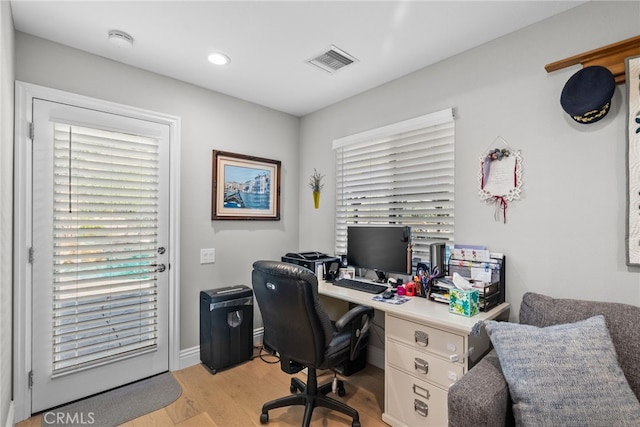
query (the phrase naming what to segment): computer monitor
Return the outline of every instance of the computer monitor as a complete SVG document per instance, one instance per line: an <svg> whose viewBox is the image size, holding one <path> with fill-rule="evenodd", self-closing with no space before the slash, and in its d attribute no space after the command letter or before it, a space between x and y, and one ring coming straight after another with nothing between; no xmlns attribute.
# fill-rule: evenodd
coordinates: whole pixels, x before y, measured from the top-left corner
<svg viewBox="0 0 640 427"><path fill-rule="evenodd" d="M411 274L412 270L411 253L411 228L407 226L379 225L362 225L360 226L348 226L347 231L347 260L349 265L359 268L374 270L378 276L379 280L385 280L386 273Z"/></svg>

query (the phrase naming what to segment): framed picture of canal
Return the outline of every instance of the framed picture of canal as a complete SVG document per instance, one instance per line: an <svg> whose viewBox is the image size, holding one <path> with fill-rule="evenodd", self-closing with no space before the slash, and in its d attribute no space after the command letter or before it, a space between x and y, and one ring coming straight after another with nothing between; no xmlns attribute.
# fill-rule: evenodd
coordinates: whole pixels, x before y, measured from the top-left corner
<svg viewBox="0 0 640 427"><path fill-rule="evenodd" d="M212 197L212 219L217 220L225 219L234 220L280 220L280 161L221 151L213 150Z"/></svg>

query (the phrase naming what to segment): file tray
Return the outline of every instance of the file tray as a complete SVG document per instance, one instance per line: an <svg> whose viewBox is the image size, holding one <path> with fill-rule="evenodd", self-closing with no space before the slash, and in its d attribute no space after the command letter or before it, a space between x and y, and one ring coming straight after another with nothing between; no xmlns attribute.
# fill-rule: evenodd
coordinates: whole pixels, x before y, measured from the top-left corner
<svg viewBox="0 0 640 427"><path fill-rule="evenodd" d="M490 282L482 282L471 280L473 284L474 288L478 289L480 302L479 305L480 311L488 311L499 304L505 302L505 257L501 254L492 254L489 262L461 260L452 257L449 261L448 267L450 275L457 273L468 280L472 279L476 276L476 272L483 270L487 273L490 269Z"/></svg>

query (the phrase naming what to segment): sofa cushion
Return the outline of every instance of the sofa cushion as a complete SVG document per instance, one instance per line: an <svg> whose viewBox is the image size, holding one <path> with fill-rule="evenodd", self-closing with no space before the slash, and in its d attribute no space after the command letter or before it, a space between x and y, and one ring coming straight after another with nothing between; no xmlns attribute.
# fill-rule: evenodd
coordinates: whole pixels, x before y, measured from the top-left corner
<svg viewBox="0 0 640 427"><path fill-rule="evenodd" d="M517 425L524 426L605 426L635 426L640 418L640 403L631 389L617 361L617 357L603 316L596 316L591 318L568 324L562 324L540 328L536 326L490 321L485 322L487 331L497 353L514 404L513 411Z"/></svg>
<svg viewBox="0 0 640 427"><path fill-rule="evenodd" d="M519 313L519 323L543 327L564 323L571 323L598 315L603 315L617 354L619 363L629 383L637 398L640 399L640 327L640 307L626 304L608 302L579 300L575 299L560 299L529 292L524 294Z"/></svg>

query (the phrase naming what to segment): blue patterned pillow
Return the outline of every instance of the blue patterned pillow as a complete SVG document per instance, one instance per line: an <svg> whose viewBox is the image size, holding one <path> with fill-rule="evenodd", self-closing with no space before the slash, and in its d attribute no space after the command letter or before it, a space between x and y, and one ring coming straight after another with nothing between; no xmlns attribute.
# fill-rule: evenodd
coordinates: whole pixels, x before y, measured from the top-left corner
<svg viewBox="0 0 640 427"><path fill-rule="evenodd" d="M618 363L616 354L603 316L596 316L576 323L555 325L543 328L527 325L490 321L485 322L486 329L498 355L504 376L509 386L516 425L524 426L638 426L640 422L640 403L631 389Z"/></svg>

